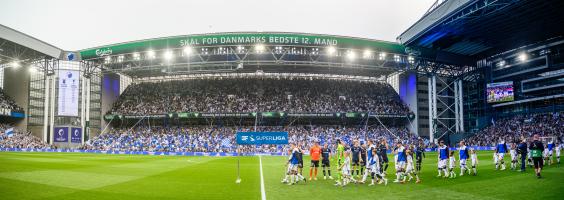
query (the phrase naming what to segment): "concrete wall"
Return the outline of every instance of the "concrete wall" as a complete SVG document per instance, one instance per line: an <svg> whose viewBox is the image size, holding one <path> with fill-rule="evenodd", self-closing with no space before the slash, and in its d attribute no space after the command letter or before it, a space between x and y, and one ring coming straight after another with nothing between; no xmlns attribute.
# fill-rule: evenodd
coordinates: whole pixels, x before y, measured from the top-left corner
<svg viewBox="0 0 564 200"><path fill-rule="evenodd" d="M29 90L29 83L30 77L29 70L27 66L16 67L18 68L10 67L4 69L4 92L14 100L19 106L23 108L26 115L28 114ZM19 130L27 131L27 117L17 121L15 125Z"/></svg>
<svg viewBox="0 0 564 200"><path fill-rule="evenodd" d="M102 79L101 98L101 113L102 117L101 124L101 129L105 128L107 124L103 117L107 112L111 110L114 103L118 100L120 93L120 76L117 74L105 74ZM91 132L91 138L99 133L94 133L94 131Z"/></svg>
<svg viewBox="0 0 564 200"><path fill-rule="evenodd" d="M398 93L401 99L409 108L411 112L418 116L418 110L417 95L418 97L417 90L417 74L413 72L406 72L399 75L399 89ZM418 125L418 121L417 117L411 120L411 124L406 125L411 133L419 134L419 130L417 129Z"/></svg>

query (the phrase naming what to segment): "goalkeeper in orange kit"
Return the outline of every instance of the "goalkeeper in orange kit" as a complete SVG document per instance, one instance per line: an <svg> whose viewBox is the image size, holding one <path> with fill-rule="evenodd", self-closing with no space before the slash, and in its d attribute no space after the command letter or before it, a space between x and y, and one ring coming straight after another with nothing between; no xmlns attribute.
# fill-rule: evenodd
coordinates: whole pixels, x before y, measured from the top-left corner
<svg viewBox="0 0 564 200"><path fill-rule="evenodd" d="M313 146L311 147L310 151L311 161L311 165L309 175L309 180L312 180L312 176L314 180L317 180L317 174L319 165L319 161L321 156L321 148L318 141L315 141Z"/></svg>

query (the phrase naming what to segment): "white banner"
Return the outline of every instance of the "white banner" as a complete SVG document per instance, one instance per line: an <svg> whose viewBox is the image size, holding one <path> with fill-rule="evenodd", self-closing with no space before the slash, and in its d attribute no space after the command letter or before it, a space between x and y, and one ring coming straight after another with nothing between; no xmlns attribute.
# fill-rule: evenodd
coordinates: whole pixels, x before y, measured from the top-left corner
<svg viewBox="0 0 564 200"><path fill-rule="evenodd" d="M59 78L58 109L58 116L78 116L79 84L79 71L71 70L59 70Z"/></svg>

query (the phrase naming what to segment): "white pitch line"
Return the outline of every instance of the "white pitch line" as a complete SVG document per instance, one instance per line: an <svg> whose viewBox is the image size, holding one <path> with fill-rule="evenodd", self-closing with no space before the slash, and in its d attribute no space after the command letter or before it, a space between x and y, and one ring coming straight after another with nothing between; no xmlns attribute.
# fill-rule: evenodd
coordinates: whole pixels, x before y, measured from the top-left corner
<svg viewBox="0 0 564 200"><path fill-rule="evenodd" d="M262 200L266 200L266 196L264 182L263 172L262 165L262 160L260 155L259 154L259 159L260 173L261 189L261 198Z"/></svg>

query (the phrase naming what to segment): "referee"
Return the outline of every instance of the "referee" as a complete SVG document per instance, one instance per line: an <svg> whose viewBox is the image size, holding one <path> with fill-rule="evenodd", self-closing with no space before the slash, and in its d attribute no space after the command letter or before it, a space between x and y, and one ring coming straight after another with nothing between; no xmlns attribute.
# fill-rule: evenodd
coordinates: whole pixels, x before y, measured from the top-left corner
<svg viewBox="0 0 564 200"><path fill-rule="evenodd" d="M531 151L531 156L533 160L535 170L537 178L541 179L541 172L543 165L543 161L542 154L544 150L544 146L542 142L540 141L539 140L539 136L540 135L536 134L533 137L533 141L530 143L529 148Z"/></svg>

